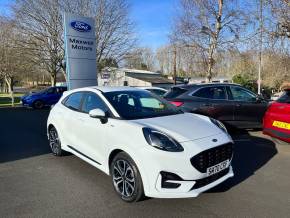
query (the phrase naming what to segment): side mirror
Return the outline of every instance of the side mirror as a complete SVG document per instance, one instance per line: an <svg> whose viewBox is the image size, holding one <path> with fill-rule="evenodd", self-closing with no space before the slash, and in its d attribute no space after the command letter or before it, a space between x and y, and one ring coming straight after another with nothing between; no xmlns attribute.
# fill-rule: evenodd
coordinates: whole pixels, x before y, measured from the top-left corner
<svg viewBox="0 0 290 218"><path fill-rule="evenodd" d="M106 114L102 109L96 108L97 109L93 109L89 111L89 116L93 118L97 118L101 120L102 123L106 123L107 122L107 118Z"/></svg>
<svg viewBox="0 0 290 218"><path fill-rule="evenodd" d="M257 95L255 99L255 100L257 103L261 103L264 99L262 95Z"/></svg>

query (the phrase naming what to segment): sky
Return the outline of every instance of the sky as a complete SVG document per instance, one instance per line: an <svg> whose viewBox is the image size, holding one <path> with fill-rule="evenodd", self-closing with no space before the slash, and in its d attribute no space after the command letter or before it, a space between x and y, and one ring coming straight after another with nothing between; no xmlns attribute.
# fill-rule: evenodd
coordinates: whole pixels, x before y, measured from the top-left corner
<svg viewBox="0 0 290 218"><path fill-rule="evenodd" d="M3 15L7 15L11 14L9 12L9 4L12 4L10 3L14 1L12 0L0 0L0 14Z"/></svg>
<svg viewBox="0 0 290 218"><path fill-rule="evenodd" d="M135 30L137 35L139 45L143 47L150 47L154 50L160 46L165 45L168 41L168 36L172 23L172 19L178 0L128 0L131 7L129 16L136 26ZM9 15L9 5L14 0L0 0L0 14Z"/></svg>
<svg viewBox="0 0 290 218"><path fill-rule="evenodd" d="M168 35L170 31L172 25L172 21L173 15L178 2L177 0L130 0L131 6L131 15L130 15L132 19L136 24L137 37L138 37L140 45L148 47L155 49L164 44L168 43Z"/></svg>

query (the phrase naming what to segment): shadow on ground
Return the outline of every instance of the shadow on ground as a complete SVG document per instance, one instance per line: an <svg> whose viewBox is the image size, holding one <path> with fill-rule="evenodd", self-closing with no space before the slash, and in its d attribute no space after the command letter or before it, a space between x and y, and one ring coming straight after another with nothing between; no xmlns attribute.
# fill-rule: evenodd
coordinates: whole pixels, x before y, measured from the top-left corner
<svg viewBox="0 0 290 218"><path fill-rule="evenodd" d="M221 184L210 190L207 192L222 192L226 191L247 179L274 157L278 152L276 146L274 142L268 139L260 137L255 136L251 136L246 130L241 130L235 131L230 133L235 141L234 151L234 155L232 165L234 170L235 176Z"/></svg>
<svg viewBox="0 0 290 218"><path fill-rule="evenodd" d="M35 110L19 107L17 108L0 108L0 163L21 159L44 154L50 153L50 151L46 135L46 123L49 111L48 109L42 110Z"/></svg>

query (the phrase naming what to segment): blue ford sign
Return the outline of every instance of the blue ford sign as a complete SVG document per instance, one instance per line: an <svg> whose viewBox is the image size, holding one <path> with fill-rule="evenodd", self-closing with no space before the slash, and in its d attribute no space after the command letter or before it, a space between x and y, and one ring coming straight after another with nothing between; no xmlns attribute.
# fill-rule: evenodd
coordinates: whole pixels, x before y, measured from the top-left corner
<svg viewBox="0 0 290 218"><path fill-rule="evenodd" d="M65 53L66 71L66 75L68 90L84 87L97 85L97 77L96 54L96 47L95 26L95 22L94 18L86 17L81 16L69 13L64 13L64 33Z"/></svg>
<svg viewBox="0 0 290 218"><path fill-rule="evenodd" d="M80 21L72 21L70 24L73 29L80 32L87 32L91 31L91 26L88 24L84 22Z"/></svg>

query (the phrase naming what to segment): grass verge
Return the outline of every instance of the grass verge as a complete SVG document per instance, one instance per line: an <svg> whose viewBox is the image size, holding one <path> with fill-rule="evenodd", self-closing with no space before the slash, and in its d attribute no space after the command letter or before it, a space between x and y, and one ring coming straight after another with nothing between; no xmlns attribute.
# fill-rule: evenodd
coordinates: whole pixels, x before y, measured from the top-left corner
<svg viewBox="0 0 290 218"><path fill-rule="evenodd" d="M4 93L0 93L0 107L11 106L11 99L10 94ZM20 99L21 101L21 96L23 96L23 94L19 93L15 93L14 96L14 105L17 106L15 105L19 105L21 104Z"/></svg>

